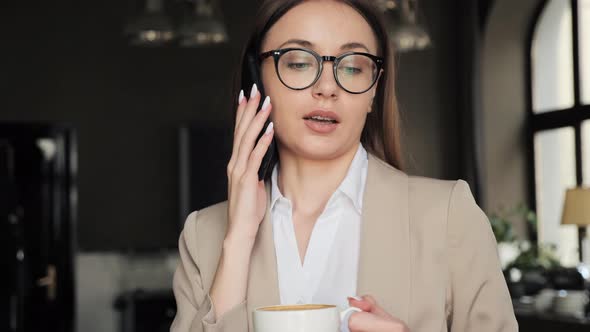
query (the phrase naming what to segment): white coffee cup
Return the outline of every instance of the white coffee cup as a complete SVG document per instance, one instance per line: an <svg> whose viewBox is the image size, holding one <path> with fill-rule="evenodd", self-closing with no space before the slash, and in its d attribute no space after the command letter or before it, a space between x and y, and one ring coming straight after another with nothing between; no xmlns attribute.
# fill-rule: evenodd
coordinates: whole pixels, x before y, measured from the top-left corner
<svg viewBox="0 0 590 332"><path fill-rule="evenodd" d="M253 313L253 320L254 332L299 332L303 331L308 332L339 332L342 324L348 324L342 321L352 312L361 312L361 309L354 307L350 307L342 311L335 305L309 304L302 304L300 305L279 305L256 308Z"/></svg>

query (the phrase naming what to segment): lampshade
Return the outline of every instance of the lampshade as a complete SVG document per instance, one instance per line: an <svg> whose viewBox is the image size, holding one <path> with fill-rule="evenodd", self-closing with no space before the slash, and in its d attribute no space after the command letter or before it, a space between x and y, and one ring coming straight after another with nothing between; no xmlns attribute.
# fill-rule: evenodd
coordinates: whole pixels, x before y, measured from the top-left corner
<svg viewBox="0 0 590 332"><path fill-rule="evenodd" d="M571 224L581 226L590 225L590 188L582 187L577 187L579 188L567 189L566 193L561 222L563 224Z"/></svg>
<svg viewBox="0 0 590 332"><path fill-rule="evenodd" d="M172 22L164 13L162 9L163 5L161 0L146 0L145 9L140 15L129 22L125 28L125 34L129 37L129 41L132 45L141 46L160 46L173 40L175 36Z"/></svg>
<svg viewBox="0 0 590 332"><path fill-rule="evenodd" d="M397 2L399 0L376 0L376 3L375 1L377 8L378 8L384 12L385 12L388 10L394 10L398 7Z"/></svg>
<svg viewBox="0 0 590 332"><path fill-rule="evenodd" d="M225 25L220 16L215 14L214 7L215 3L211 0L197 0L195 3L194 12L184 21L179 30L180 38L180 45L183 47L196 47L205 45L225 43L228 39L228 36Z"/></svg>
<svg viewBox="0 0 590 332"><path fill-rule="evenodd" d="M384 11L386 19L387 27L390 37L398 52L406 52L416 50L420 50L428 48L432 46L432 41L424 24L419 19L420 15L418 7L417 0L380 0L378 3L380 8Z"/></svg>

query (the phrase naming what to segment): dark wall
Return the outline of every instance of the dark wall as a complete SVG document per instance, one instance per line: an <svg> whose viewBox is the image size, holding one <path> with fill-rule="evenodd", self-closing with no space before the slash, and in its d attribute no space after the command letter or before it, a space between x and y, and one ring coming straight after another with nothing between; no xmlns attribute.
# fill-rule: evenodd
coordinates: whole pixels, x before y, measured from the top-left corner
<svg viewBox="0 0 590 332"><path fill-rule="evenodd" d="M458 28L460 23L459 1L446 1L428 0L419 2L434 46L424 51L405 53L399 55L397 90L401 113L404 120L405 140L404 146L410 173L440 178L453 179L460 177L461 162L459 152L460 92L459 88L460 80L459 74L462 69L460 59L460 41Z"/></svg>
<svg viewBox="0 0 590 332"><path fill-rule="evenodd" d="M2 20L13 29L2 49L8 50L0 79L5 87L0 102L0 121L39 121L69 123L77 129L79 156L79 210L77 228L79 249L89 251L106 250L151 249L176 246L178 221L178 174L177 127L188 122L209 126L225 126L229 121L229 100L231 80L241 45L251 21L256 1L222 1L222 7L232 40L229 45L203 49L180 49L175 47L151 49L134 48L127 46L122 35L123 26L133 11L134 6L125 2L111 0L79 3L74 1L46 2L36 5L20 2L11 4L3 9ZM411 173L444 178L460 177L458 152L457 113L458 109L456 80L458 40L455 21L460 14L447 2L429 0L422 3L436 46L432 50L400 56L398 89L406 126L406 148L411 156Z"/></svg>

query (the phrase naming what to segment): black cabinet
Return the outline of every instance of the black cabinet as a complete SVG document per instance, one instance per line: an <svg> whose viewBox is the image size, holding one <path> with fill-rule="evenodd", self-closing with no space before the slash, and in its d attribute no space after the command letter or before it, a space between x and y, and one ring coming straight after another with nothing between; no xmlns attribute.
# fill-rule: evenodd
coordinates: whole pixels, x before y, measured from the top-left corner
<svg viewBox="0 0 590 332"><path fill-rule="evenodd" d="M120 332L168 332L176 313L176 305L172 290L145 291L141 290L124 293L118 296L115 302L115 307L120 313Z"/></svg>
<svg viewBox="0 0 590 332"><path fill-rule="evenodd" d="M577 332L586 332L590 331L590 319L580 319L563 317L552 315L543 315L531 313L520 313L516 312L516 317L519 324L519 332L554 332L558 331Z"/></svg>

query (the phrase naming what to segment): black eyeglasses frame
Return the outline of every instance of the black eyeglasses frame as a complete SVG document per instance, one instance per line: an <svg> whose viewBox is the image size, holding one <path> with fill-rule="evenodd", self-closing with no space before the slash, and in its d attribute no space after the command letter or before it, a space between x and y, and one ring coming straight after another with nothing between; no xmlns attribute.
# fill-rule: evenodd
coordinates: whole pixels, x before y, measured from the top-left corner
<svg viewBox="0 0 590 332"><path fill-rule="evenodd" d="M340 88L349 93L354 94L362 94L370 90L377 82L380 76L380 72L384 65L384 58L369 53L361 52L349 52L336 56L322 56L312 50L303 48L284 48L282 49L270 50L259 55L259 59L261 62L267 58L272 56L274 60L275 70L277 76L283 85L292 90L304 90L314 85L320 77L323 71L323 66L324 62L333 62L333 73L335 80ZM316 58L319 64L319 69L315 78L308 86L301 88L293 88L286 84L282 79L280 75L278 66L280 57L290 51L296 51L294 50L304 51L309 53ZM360 55L368 57L376 64L377 74L372 83L366 90L358 92L351 91L343 87L338 78L337 71L338 65L343 58L351 55Z"/></svg>

